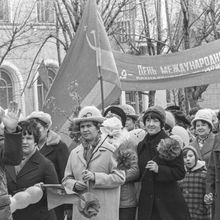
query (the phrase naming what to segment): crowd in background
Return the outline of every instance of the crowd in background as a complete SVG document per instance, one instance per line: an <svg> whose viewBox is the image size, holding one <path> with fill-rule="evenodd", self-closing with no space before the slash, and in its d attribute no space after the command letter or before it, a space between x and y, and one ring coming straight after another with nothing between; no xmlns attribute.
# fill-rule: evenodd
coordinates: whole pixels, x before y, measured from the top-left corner
<svg viewBox="0 0 220 220"><path fill-rule="evenodd" d="M38 183L53 184L62 184L67 189L78 193L91 192L96 196L100 203L100 210L97 216L90 219L98 220L184 220L220 220L220 211L217 206L220 202L219 192L220 188L220 128L219 124L220 114L210 109L192 108L187 116L178 106L170 106L165 109L159 106L152 106L142 113L137 115L132 106L128 105L108 106L102 114L100 110L93 106L83 107L76 118L71 122L69 129L73 142L69 147L64 143L59 135L51 129L52 123L51 116L45 112L39 111L33 112L25 118L19 119L19 115L17 105L13 104L7 114L0 114L0 118L4 125L1 133L5 137L0 148L1 179L0 190L0 214L6 217L0 219L24 220L28 219L37 220L61 220L68 219L77 220L86 219L74 205L62 205L48 212L47 205L47 199L45 193L40 201L23 209L10 213L10 203L8 199L8 194L12 196ZM120 168L116 152L122 152L129 149L134 157L127 168ZM14 125L9 126L12 120Z"/></svg>

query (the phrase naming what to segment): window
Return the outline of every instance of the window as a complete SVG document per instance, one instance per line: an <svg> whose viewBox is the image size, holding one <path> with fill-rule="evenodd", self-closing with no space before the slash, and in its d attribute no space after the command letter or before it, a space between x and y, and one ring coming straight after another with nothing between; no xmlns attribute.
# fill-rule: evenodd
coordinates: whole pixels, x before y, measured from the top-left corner
<svg viewBox="0 0 220 220"><path fill-rule="evenodd" d="M119 37L119 41L122 43L126 43L130 38L131 34L131 31L130 20L126 20L128 21L122 21L118 22Z"/></svg>
<svg viewBox="0 0 220 220"><path fill-rule="evenodd" d="M138 109L136 107L137 104L139 104L138 108L139 110L140 111L136 113L142 112L143 108L142 101L142 92L138 91L137 92L135 91L126 91L126 103L134 107L134 109Z"/></svg>
<svg viewBox="0 0 220 220"><path fill-rule="evenodd" d="M55 22L55 18L54 9L53 0L38 0L37 5L37 18L39 23L53 23Z"/></svg>
<svg viewBox="0 0 220 220"><path fill-rule="evenodd" d="M4 69L0 69L0 106L5 109L8 107L9 103L9 102L13 100L13 90L12 81L8 73Z"/></svg>
<svg viewBox="0 0 220 220"><path fill-rule="evenodd" d="M48 91L49 89L50 88L46 88L40 77L38 77L37 88L38 92L38 96L39 110L42 110L43 105ZM49 85L51 86L56 75L57 69L56 67L46 66L48 73L49 81Z"/></svg>
<svg viewBox="0 0 220 220"><path fill-rule="evenodd" d="M0 0L0 21L8 22L9 20L9 14L8 1L6 0Z"/></svg>

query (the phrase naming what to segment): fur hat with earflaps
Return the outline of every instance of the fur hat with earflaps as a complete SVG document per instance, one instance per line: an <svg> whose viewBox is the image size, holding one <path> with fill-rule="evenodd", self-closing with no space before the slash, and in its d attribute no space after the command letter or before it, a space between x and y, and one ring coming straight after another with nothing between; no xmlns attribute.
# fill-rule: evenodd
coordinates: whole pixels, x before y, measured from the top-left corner
<svg viewBox="0 0 220 220"><path fill-rule="evenodd" d="M73 122L77 125L82 122L87 121L91 121L95 122L102 123L105 119L102 115L99 109L94 106L87 106L83 108L82 108L79 113L77 118L75 118L74 117Z"/></svg>

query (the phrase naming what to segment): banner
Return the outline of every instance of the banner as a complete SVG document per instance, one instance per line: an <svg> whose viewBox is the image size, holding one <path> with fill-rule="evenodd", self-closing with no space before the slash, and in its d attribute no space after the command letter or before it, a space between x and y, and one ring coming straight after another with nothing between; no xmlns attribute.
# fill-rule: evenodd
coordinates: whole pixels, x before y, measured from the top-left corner
<svg viewBox="0 0 220 220"><path fill-rule="evenodd" d="M220 39L215 41L211 42L204 45L179 52L166 55L150 56L135 56L114 51L114 55L122 86L122 90L127 91L140 91L153 90L168 89L188 87L220 82Z"/></svg>

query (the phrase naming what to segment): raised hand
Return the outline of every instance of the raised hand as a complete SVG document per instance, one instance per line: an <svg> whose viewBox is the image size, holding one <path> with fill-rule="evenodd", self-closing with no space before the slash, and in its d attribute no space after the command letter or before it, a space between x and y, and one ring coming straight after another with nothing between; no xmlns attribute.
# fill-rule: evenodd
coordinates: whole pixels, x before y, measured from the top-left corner
<svg viewBox="0 0 220 220"><path fill-rule="evenodd" d="M18 104L15 102L10 102L9 106L8 107L8 112L6 114L0 113L0 117L2 121L8 132L14 132L16 129L16 125L17 127L18 120L20 116L21 111L18 107Z"/></svg>

